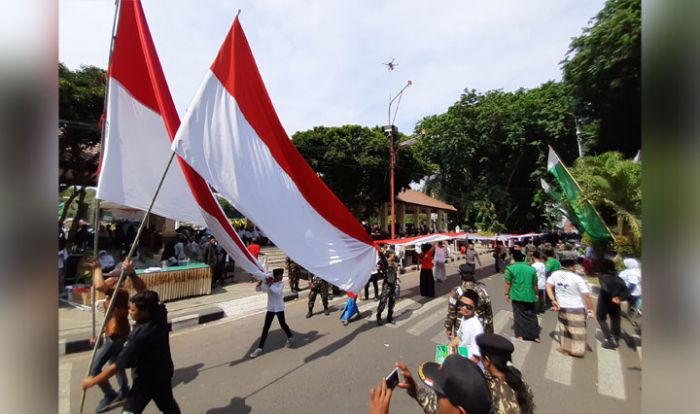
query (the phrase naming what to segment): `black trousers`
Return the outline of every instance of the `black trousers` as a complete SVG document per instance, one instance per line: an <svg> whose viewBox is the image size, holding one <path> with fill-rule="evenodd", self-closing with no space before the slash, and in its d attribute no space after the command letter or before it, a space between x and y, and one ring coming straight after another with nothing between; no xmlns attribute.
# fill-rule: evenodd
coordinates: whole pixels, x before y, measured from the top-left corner
<svg viewBox="0 0 700 414"><path fill-rule="evenodd" d="M516 337L521 337L525 340L533 340L539 338L539 326L536 314L536 302L524 302L511 300L514 317L514 333Z"/></svg>
<svg viewBox="0 0 700 414"><path fill-rule="evenodd" d="M433 273L432 269L421 269L419 282L420 294L425 297L435 297L435 282L433 277Z"/></svg>
<svg viewBox="0 0 700 414"><path fill-rule="evenodd" d="M364 288L364 294L365 300L369 298L369 289L370 283L372 283L374 288L374 297L377 298L379 297L378 278L378 274L375 273L370 276L370 278Z"/></svg>
<svg viewBox="0 0 700 414"><path fill-rule="evenodd" d="M180 414L181 412L179 407L173 396L172 390L171 377L164 380L144 380L140 378L135 379L122 412L124 414L141 414L152 399L160 411L167 414Z"/></svg>
<svg viewBox="0 0 700 414"><path fill-rule="evenodd" d="M596 311L596 318L606 339L613 337L619 339L621 335L621 310L620 306L613 303L610 298L606 298L602 294L598 301ZM607 317L610 317L610 327L608 326Z"/></svg>
<svg viewBox="0 0 700 414"><path fill-rule="evenodd" d="M275 312L267 311L265 318L264 326L258 348L263 348L272 322L275 316L277 316L280 325L283 330L289 339L292 335L292 334L287 324L286 324L284 311L279 312Z"/></svg>

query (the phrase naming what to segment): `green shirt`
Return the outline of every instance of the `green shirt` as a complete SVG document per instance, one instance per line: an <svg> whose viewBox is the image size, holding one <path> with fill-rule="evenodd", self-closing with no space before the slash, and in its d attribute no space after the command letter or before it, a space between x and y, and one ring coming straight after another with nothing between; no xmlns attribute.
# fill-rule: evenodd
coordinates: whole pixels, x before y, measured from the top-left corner
<svg viewBox="0 0 700 414"><path fill-rule="evenodd" d="M537 274L534 268L522 262L516 262L506 268L505 276L505 280L511 284L509 295L511 300L523 302L537 302L537 297L535 292L537 285Z"/></svg>
<svg viewBox="0 0 700 414"><path fill-rule="evenodd" d="M545 267L547 276L551 275L553 272L559 270L561 267L560 263L557 259L553 258L550 258L546 260Z"/></svg>

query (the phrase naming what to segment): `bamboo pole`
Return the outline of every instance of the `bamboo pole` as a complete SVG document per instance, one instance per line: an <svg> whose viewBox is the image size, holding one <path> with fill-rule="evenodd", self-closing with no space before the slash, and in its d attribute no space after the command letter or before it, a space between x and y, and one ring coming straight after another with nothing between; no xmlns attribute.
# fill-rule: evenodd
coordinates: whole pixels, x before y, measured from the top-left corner
<svg viewBox="0 0 700 414"><path fill-rule="evenodd" d="M144 217L141 222L134 240L128 253L124 261L130 260L133 256L137 248L139 239L145 226L146 220L151 211L169 169L175 156L175 152L173 151L163 172L162 176ZM88 376L92 368L96 352L100 344L100 341L106 324L111 316L115 302L111 300L106 311L93 348L87 374ZM122 266L119 278L114 288L115 293L120 288L124 280L125 272L125 268ZM84 389L81 396L80 413L83 411L84 403L86 393Z"/></svg>

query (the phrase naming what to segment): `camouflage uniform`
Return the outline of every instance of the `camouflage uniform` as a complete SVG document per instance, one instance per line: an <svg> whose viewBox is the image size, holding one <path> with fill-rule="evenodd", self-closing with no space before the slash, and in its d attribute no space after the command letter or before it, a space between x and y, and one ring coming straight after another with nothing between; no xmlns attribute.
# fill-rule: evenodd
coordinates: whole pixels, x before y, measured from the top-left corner
<svg viewBox="0 0 700 414"><path fill-rule="evenodd" d="M537 251L537 247L531 242L529 242L526 246L525 248L527 257L528 263L532 263L533 261L532 257L534 252Z"/></svg>
<svg viewBox="0 0 700 414"><path fill-rule="evenodd" d="M287 256L286 262L290 287L291 291L299 291L299 281L301 278L302 268L297 263L293 261Z"/></svg>
<svg viewBox="0 0 700 414"><path fill-rule="evenodd" d="M438 399L437 395L434 390L430 389L419 388L416 396L416 400L421 407L422 407L425 414L436 414L438 411Z"/></svg>
<svg viewBox="0 0 700 414"><path fill-rule="evenodd" d="M328 292L329 284L324 280L314 275L310 275L310 292L308 298L308 306L309 310L306 318L311 317L317 293L321 295L322 302L324 307L324 311L328 314Z"/></svg>
<svg viewBox="0 0 700 414"><path fill-rule="evenodd" d="M490 375L488 371L484 372L490 392L492 401L491 406L491 414L530 414L534 413L534 397L531 388L523 381L524 386L528 396L528 400L525 407L520 407L518 403L516 393L507 383L504 379L499 379Z"/></svg>
<svg viewBox="0 0 700 414"><path fill-rule="evenodd" d="M447 314L444 325L446 329L454 334L458 331L461 322L461 318L457 311L457 304L464 291L468 289L476 291L479 295L479 303L476 311L476 315L481 323L486 333L493 333L493 314L490 299L484 284L478 282L468 281L463 281L461 285L451 290L449 297Z"/></svg>
<svg viewBox="0 0 700 414"><path fill-rule="evenodd" d="M395 302L395 293L397 277L397 269L393 266L388 266L386 271L379 273L384 276L377 312L377 322L381 321L381 315L388 301L387 321L391 323Z"/></svg>

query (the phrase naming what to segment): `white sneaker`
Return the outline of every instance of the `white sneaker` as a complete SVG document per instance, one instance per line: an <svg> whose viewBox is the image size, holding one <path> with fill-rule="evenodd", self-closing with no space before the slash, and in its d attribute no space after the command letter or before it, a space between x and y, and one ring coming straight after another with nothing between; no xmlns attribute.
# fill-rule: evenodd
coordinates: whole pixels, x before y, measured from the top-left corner
<svg viewBox="0 0 700 414"><path fill-rule="evenodd" d="M251 358L255 358L259 356L259 355L263 353L263 349L261 348L257 348L248 356Z"/></svg>
<svg viewBox="0 0 700 414"><path fill-rule="evenodd" d="M292 336L288 338L285 345L288 348L290 348L294 342L294 336Z"/></svg>

